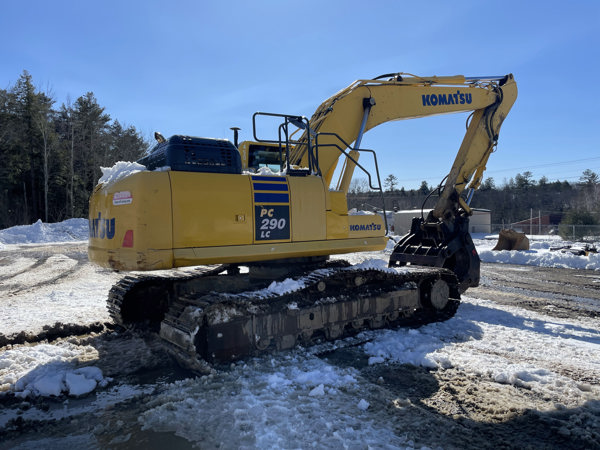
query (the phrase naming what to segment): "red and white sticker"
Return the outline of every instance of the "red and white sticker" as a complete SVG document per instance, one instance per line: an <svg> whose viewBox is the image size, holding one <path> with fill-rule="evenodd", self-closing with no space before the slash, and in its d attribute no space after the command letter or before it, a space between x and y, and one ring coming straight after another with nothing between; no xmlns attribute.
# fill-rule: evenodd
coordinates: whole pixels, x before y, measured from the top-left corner
<svg viewBox="0 0 600 450"><path fill-rule="evenodd" d="M131 204L133 200L133 198L131 192L127 191L123 191L121 192L117 192L113 194L113 205L117 206L118 205L124 205Z"/></svg>

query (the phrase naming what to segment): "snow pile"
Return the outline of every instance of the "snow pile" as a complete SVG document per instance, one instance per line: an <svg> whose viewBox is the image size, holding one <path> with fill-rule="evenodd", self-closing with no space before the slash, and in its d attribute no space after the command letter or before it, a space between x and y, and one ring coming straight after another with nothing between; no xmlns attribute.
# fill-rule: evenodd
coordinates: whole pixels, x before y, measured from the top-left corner
<svg viewBox="0 0 600 450"><path fill-rule="evenodd" d="M80 396L90 393L98 386L106 386L110 380L103 377L102 372L99 368L91 366L75 368L77 361L94 359L97 355L96 349L89 346L77 346L66 343L61 345L40 344L35 346L27 346L17 347L5 351L0 354L0 393L13 392L17 397L56 396L63 394L74 396Z"/></svg>
<svg viewBox="0 0 600 450"><path fill-rule="evenodd" d="M18 244L41 243L66 242L75 241L83 241L88 239L89 228L87 219L75 218L56 223L44 223L40 220L31 225L22 225L0 230L0 244Z"/></svg>
<svg viewBox="0 0 600 450"><path fill-rule="evenodd" d="M98 184L108 184L113 183L121 179L139 172L146 170L146 167L136 162L119 161L109 168L105 167L100 167L103 174L99 180L98 179Z"/></svg>
<svg viewBox="0 0 600 450"><path fill-rule="evenodd" d="M578 256L567 252L531 250L525 251L504 251L480 250L479 252L480 258L483 262L498 263L546 267L596 270L600 270L600 253L586 256Z"/></svg>
<svg viewBox="0 0 600 450"><path fill-rule="evenodd" d="M528 236L530 240L530 250L524 251L496 251L492 250L497 241L498 236L474 235L474 241L481 260L487 263L498 263L561 268L596 270L600 270L600 253L591 253L587 256L578 256L567 252L555 251L549 250L553 247L572 244L571 242L562 240L559 236ZM599 242L594 245L600 249Z"/></svg>

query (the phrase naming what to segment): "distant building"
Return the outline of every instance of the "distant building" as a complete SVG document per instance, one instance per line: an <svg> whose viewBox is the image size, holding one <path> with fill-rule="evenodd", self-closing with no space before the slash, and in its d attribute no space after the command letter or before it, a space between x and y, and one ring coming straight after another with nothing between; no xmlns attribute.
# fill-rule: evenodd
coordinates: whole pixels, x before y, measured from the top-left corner
<svg viewBox="0 0 600 450"><path fill-rule="evenodd" d="M484 209L473 209L473 214L470 219L469 224L469 231L472 233L491 233L491 211ZM411 223L413 218L421 216L421 209L414 209L412 210L403 210L394 212L394 218L393 222L394 226L394 233L398 235L403 235L410 231ZM426 218L431 209L423 210L423 215Z"/></svg>
<svg viewBox="0 0 600 450"><path fill-rule="evenodd" d="M562 219L562 214L550 214L548 215L533 217L529 219L510 224L512 229L528 234L549 234L556 231Z"/></svg>

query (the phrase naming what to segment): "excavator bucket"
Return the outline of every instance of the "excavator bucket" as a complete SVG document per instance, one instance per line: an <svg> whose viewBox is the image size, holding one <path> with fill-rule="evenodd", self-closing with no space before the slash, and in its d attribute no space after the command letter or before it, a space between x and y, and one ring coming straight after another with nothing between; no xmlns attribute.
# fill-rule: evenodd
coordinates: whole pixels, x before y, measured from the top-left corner
<svg viewBox="0 0 600 450"><path fill-rule="evenodd" d="M442 222L434 221L430 216L426 221L422 218L413 218L410 232L399 240L390 256L389 267L411 265L438 267L448 269L457 277L459 292L463 293L470 287L478 287L480 276L480 260L469 232L469 219L465 216L457 216L452 230Z"/></svg>
<svg viewBox="0 0 600 450"><path fill-rule="evenodd" d="M529 250L529 240L524 233L518 232L514 230L506 229L502 229L499 234L499 238L497 244L492 250L496 251L509 250Z"/></svg>

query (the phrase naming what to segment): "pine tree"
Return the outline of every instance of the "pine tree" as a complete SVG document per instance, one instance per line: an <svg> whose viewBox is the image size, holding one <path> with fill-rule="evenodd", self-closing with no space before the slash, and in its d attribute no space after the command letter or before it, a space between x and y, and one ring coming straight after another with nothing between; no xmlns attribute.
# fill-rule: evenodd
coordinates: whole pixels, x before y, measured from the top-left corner
<svg viewBox="0 0 600 450"><path fill-rule="evenodd" d="M27 224L39 219L46 221L59 221L69 217L84 217L87 213L88 199L100 175L100 166L111 166L118 160L137 160L144 152L148 145L132 125L125 127L118 121L113 122L91 92L79 97L74 105L69 101L57 110L53 108L54 100L49 92L40 92L34 85L30 74L24 71L15 84L7 89L0 89L0 203L0 228L21 224Z"/></svg>
<svg viewBox="0 0 600 450"><path fill-rule="evenodd" d="M395 191L395 188L398 184L398 180L396 176L392 174L389 174L384 181L384 186L388 188L387 189L388 191L393 192Z"/></svg>
<svg viewBox="0 0 600 450"><path fill-rule="evenodd" d="M73 181L74 187L74 214L79 217L86 215L88 198L101 174L100 167L112 165L109 156L109 144L107 136L108 124L110 120L110 116L104 112L105 108L100 106L92 92L89 92L77 99L73 107L73 123L76 131L74 135L74 159L73 163L74 169L74 177Z"/></svg>

